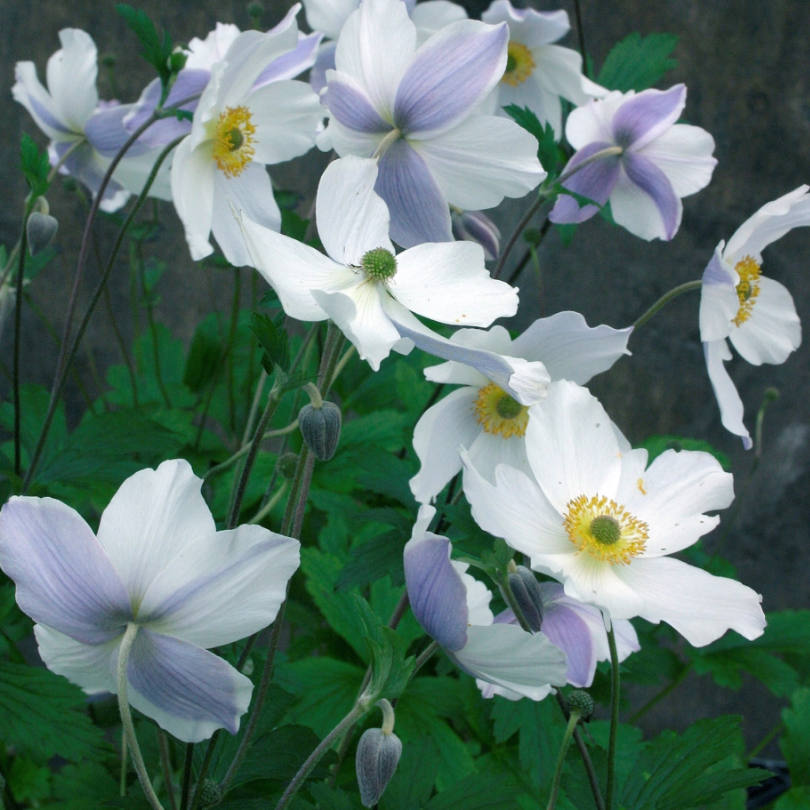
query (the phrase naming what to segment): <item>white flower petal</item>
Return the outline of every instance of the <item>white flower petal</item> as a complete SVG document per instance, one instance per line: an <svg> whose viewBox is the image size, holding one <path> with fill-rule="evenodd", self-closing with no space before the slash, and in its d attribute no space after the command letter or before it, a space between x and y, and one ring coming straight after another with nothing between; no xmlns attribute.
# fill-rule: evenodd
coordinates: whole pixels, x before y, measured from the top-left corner
<svg viewBox="0 0 810 810"><path fill-rule="evenodd" d="M371 158L379 147L386 133L367 133L352 129L342 124L332 116L325 130L316 139L317 147L323 151L329 151L333 149L340 156L356 155L365 158Z"/></svg>
<svg viewBox="0 0 810 810"><path fill-rule="evenodd" d="M97 63L97 49L91 37L81 29L67 28L58 32L62 48L51 56L48 61L46 74L48 87L54 103L60 112L62 120L71 125L74 131L81 132L87 119L91 116L98 104L98 95L96 84L98 70Z"/></svg>
<svg viewBox="0 0 810 810"><path fill-rule="evenodd" d="M412 311L434 320L455 325L489 326L496 318L514 316L518 305L517 290L506 283L491 278L484 264L484 253L480 245L469 242L419 244L397 256L397 274L389 283L389 289L399 302Z"/></svg>
<svg viewBox="0 0 810 810"><path fill-rule="evenodd" d="M610 195L611 210L615 222L640 238L648 241L656 238L666 240L670 238L667 225L652 197L630 180L623 168L619 174L619 179ZM678 230L682 216L682 203L678 196L670 201L675 205L673 234Z"/></svg>
<svg viewBox="0 0 810 810"><path fill-rule="evenodd" d="M750 449L753 445L750 435L743 422L744 407L738 392L723 363L733 358L725 339L716 341L706 342L703 345L708 374L720 409L723 426L732 433L741 437L746 449Z"/></svg>
<svg viewBox="0 0 810 810"><path fill-rule="evenodd" d="M564 565L553 575L563 580L566 594L582 602L594 605L608 612L612 619L627 619L640 615L645 606L645 599L621 577L621 572L629 566L616 565L595 559L586 550L563 559ZM544 571L546 562L542 557L532 557L532 569ZM557 560L548 560L552 565Z"/></svg>
<svg viewBox="0 0 810 810"><path fill-rule="evenodd" d="M25 107L34 119L38 127L50 138L55 141L75 141L80 137L62 117L61 112L51 96L39 81L36 68L33 62L18 62L15 67L15 83L12 88L12 95L14 99Z"/></svg>
<svg viewBox="0 0 810 810"><path fill-rule="evenodd" d="M735 349L751 364L758 365L765 363L781 364L787 360L788 356L800 346L802 337L801 326L791 294L783 285L769 278L760 276L759 281L759 292L748 320L744 321L738 328L732 329L729 337Z"/></svg>
<svg viewBox="0 0 810 810"><path fill-rule="evenodd" d="M548 44L533 49L533 54L536 65L535 74L540 82L549 90L578 106L585 104L592 98L604 97L609 92L583 75L582 58L579 53L569 48Z"/></svg>
<svg viewBox="0 0 810 810"><path fill-rule="evenodd" d="M544 494L559 513L565 516L569 500L583 495L589 498L597 495L614 498L621 474L621 455L611 421L601 405L587 390L571 382L559 381L550 385L546 399L532 406L526 433L527 454L535 476Z"/></svg>
<svg viewBox="0 0 810 810"><path fill-rule="evenodd" d="M324 171L319 184L316 205L316 217L319 235L328 255L341 264L346 265L360 266L363 255L371 249L382 247L394 254L394 249L388 235L390 220L388 209L381 197L374 191L377 175L377 163L373 160L349 156L333 162Z"/></svg>
<svg viewBox="0 0 810 810"><path fill-rule="evenodd" d="M425 2L420 2L413 8L410 17L417 29L417 46L421 45L432 35L454 22L467 19L467 12L463 7L449 0L425 0Z"/></svg>
<svg viewBox="0 0 810 810"><path fill-rule="evenodd" d="M701 341L706 342L721 340L729 336L733 329L732 321L736 316L740 306L736 285L740 283L740 276L722 257L724 243L722 241L717 247L712 258L703 273L699 317Z"/></svg>
<svg viewBox="0 0 810 810"><path fill-rule="evenodd" d="M653 623L664 621L671 625L694 646L703 646L712 642L732 628L750 641L762 635L766 622L760 605L761 597L753 590L734 580L715 576L675 559L663 557L649 560L636 559L631 565L617 567L617 574L646 602L637 615Z"/></svg>
<svg viewBox="0 0 810 810"><path fill-rule="evenodd" d="M410 487L417 501L424 504L434 499L455 474L461 470L459 447L470 447L482 429L475 419L473 407L478 394L477 389L465 387L452 392L430 408L421 416L414 429L413 446L421 465L419 472L410 480Z"/></svg>
<svg viewBox="0 0 810 810"><path fill-rule="evenodd" d="M186 138L178 147L175 153L171 171L171 181L172 197L175 208L184 226L186 239L193 259L198 260L213 253L213 248L209 241L214 205L214 174L216 169L211 156L210 145L204 144L193 150L190 138Z"/></svg>
<svg viewBox="0 0 810 810"><path fill-rule="evenodd" d="M636 94L631 90L627 95L615 90L598 101L590 101L571 112L566 122L566 138L575 150L579 150L591 143L600 142L613 143L612 123L613 117L618 109L627 99Z"/></svg>
<svg viewBox="0 0 810 810"><path fill-rule="evenodd" d="M307 22L312 30L322 32L330 39L337 39L346 21L359 4L359 0L303 0L306 13Z"/></svg>
<svg viewBox="0 0 810 810"><path fill-rule="evenodd" d="M116 693L116 682L110 670L112 660L121 641L120 636L103 644L85 644L44 625L36 624L34 630L40 656L50 671L66 678L89 694L108 692Z"/></svg>
<svg viewBox="0 0 810 810"><path fill-rule="evenodd" d="M638 152L654 162L667 176L676 194L680 198L696 193L708 185L717 162L713 155L715 143L711 134L699 127L681 124L675 124Z"/></svg>

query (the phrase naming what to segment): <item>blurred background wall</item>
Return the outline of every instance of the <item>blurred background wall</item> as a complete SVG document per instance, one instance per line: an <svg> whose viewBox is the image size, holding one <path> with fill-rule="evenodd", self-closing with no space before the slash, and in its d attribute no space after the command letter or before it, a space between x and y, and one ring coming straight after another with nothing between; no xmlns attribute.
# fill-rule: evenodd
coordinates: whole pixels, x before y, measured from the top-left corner
<svg viewBox="0 0 810 810"><path fill-rule="evenodd" d="M629 325L664 292L682 282L699 278L716 244L763 204L810 180L810 6L803 0L603 0L581 0L586 46L598 70L611 46L633 31L676 33L678 65L662 86L683 82L689 87L684 119L713 133L719 162L710 187L685 201L683 223L672 244L643 242L597 217L581 228L567 249L553 229L539 251L540 274L530 265L520 274L521 310L510 326L522 328L539 316L570 308L582 311L590 324ZM706 439L731 457L741 503L739 517L720 549L721 530L706 541L709 552L722 550L737 567L741 579L763 594L765 610L810 606L810 351L806 343L783 366L752 367L737 358L729 367L745 403L749 427L768 385L782 392L765 421L763 460L749 486L743 485L754 458L723 428L705 370L698 332L698 293L690 293L672 303L631 339L632 354L590 386L633 443L658 433ZM57 32L64 27L82 27L94 37L101 55L116 56L112 75L100 69L100 97L133 101L151 76L126 25L107 0L0 0L0 88L5 88L0 119L0 242L11 248L17 238L25 187L19 168L18 147L22 131L45 143L26 111L10 97L15 61L34 60L42 77L48 56L59 47ZM230 275L192 264L174 211L167 204L160 215L167 228L153 251L170 264L159 285L157 316L188 342L197 322L216 305L224 311L230 298ZM644 720L650 732L667 725L678 729L699 718L733 710L745 714L748 741L754 743L777 722L780 704L759 687L747 683L739 693L721 692L705 677L692 676ZM49 196L52 212L59 218L58 257L28 290L46 316L60 331L85 215L81 201L57 182ZM250 25L244 0L140 0L133 3L170 30L177 44L205 34L219 21ZM804 322L810 321L810 230L793 232L766 251L764 272L789 287ZM50 385L56 358L55 344L30 309L25 310L23 364L25 380ZM103 307L95 315L77 368L89 389L94 392L93 365L102 379L105 367L120 360ZM271 170L275 186L293 189L311 199L326 158L318 152ZM111 281L112 306L120 313L129 313L127 264L125 255ZM493 216L507 236L526 206L526 201L507 201ZM266 28L279 21L288 7L286 0L270 0L263 15ZM573 16L573 0L538 0L538 10L566 9ZM103 255L107 253L113 228L106 222L98 227ZM86 302L98 271L91 261L83 294ZM2 336L3 355L10 358L11 330L8 324ZM467 2L471 14L481 13L486 4ZM131 320L124 314L121 328L131 336ZM524 252L518 244L512 263ZM69 396L79 403L74 385Z"/></svg>

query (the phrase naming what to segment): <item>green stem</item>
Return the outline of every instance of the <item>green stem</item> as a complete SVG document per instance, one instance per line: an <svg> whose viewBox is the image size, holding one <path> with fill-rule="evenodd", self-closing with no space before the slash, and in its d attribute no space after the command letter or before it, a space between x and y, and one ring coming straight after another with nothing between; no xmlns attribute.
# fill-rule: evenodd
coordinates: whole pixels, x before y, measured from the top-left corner
<svg viewBox="0 0 810 810"><path fill-rule="evenodd" d="M248 453L252 443L250 442L245 444L234 454L224 461L208 470L203 477L204 481L224 471L230 467L243 456ZM293 432L298 428L298 421L297 419L285 427L277 430L268 431L262 436L262 440L283 436Z"/></svg>
<svg viewBox="0 0 810 810"><path fill-rule="evenodd" d="M303 783L324 755L331 747L333 742L347 729L366 713L368 709L362 701L358 701L352 709L321 742L308 758L290 783L276 806L276 810L284 810L289 804Z"/></svg>
<svg viewBox="0 0 810 810"><path fill-rule="evenodd" d="M611 627L607 632L611 662L611 718L609 735L607 784L605 798L605 810L612 810L615 779L615 764L617 737L619 718L620 683L619 662L614 629L611 622Z"/></svg>
<svg viewBox="0 0 810 810"><path fill-rule="evenodd" d="M275 507L287 491L288 485L286 481L284 481L277 491L267 502L248 522L248 523L252 525L260 523Z"/></svg>
<svg viewBox="0 0 810 810"><path fill-rule="evenodd" d="M180 810L188 810L193 767L193 761L194 743L187 743L186 748L181 796Z"/></svg>
<svg viewBox="0 0 810 810"><path fill-rule="evenodd" d="M21 474L21 406L20 373L21 331L23 291L25 261L27 249L27 225L33 206L33 201L29 199L26 203L20 239L19 259L17 269L15 305L13 371L14 425L14 463L15 475L19 478Z"/></svg>
<svg viewBox="0 0 810 810"><path fill-rule="evenodd" d="M420 653L415 662L413 670L411 674L411 680L416 674L438 650L439 646L438 642L434 640Z"/></svg>
<svg viewBox="0 0 810 810"><path fill-rule="evenodd" d="M162 771L171 810L177 810L177 807L172 779L172 775L170 755L168 743L165 732L159 727L157 727L157 734L159 753Z"/></svg>
<svg viewBox="0 0 810 810"><path fill-rule="evenodd" d="M128 757L126 731L122 728L121 749L121 758L119 782L119 794L121 797L125 797L127 792L127 770Z"/></svg>
<svg viewBox="0 0 810 810"><path fill-rule="evenodd" d="M749 761L758 756L767 746L771 742L784 730L784 723L780 721L774 728L770 730L757 745L752 749L748 755L748 759Z"/></svg>
<svg viewBox="0 0 810 810"><path fill-rule="evenodd" d="M529 260L533 258L533 251L535 252L545 238L545 237L550 230L552 223L547 217L540 229L539 237L536 242L527 249L510 276L507 281L510 285L514 284Z"/></svg>
<svg viewBox="0 0 810 810"><path fill-rule="evenodd" d="M145 794L153 810L164 810L155 792L148 775L138 743L127 698L127 665L132 646L138 630L138 624L129 623L120 644L117 671L117 687L119 708L124 730L134 766Z"/></svg>
<svg viewBox="0 0 810 810"><path fill-rule="evenodd" d="M239 307L241 295L241 276L239 268L235 268L234 273L234 285L228 341L229 345L233 345L236 335L239 316ZM227 393L231 431L236 431L235 375L233 357L229 352L228 361L228 370Z"/></svg>
<svg viewBox="0 0 810 810"><path fill-rule="evenodd" d="M155 376L158 387L167 409L172 409L172 404L162 378L159 347L157 332L150 292L147 288L142 244L139 242L136 250L138 274L142 292L148 325L152 339L153 361L155 369Z"/></svg>
<svg viewBox="0 0 810 810"><path fill-rule="evenodd" d="M546 197L539 194L537 198L527 210L510 236L502 251L495 268L492 274L492 278L498 279L502 273L509 255L512 249L523 231L540 208L546 201Z"/></svg>
<svg viewBox="0 0 810 810"><path fill-rule="evenodd" d="M695 280L679 285L663 295L642 315L633 323L633 328L637 329L648 321L660 310L672 300L689 291L702 289L702 280Z"/></svg>
<svg viewBox="0 0 810 810"><path fill-rule="evenodd" d="M554 810L559 792L560 785L563 767L568 749L575 730L580 718L580 713L573 710L570 714L560 749L557 759L550 797L547 806L547 810Z"/></svg>
<svg viewBox="0 0 810 810"><path fill-rule="evenodd" d="M23 493L27 490L31 483L43 451L61 393L67 378L67 372L75 357L94 309L102 294L110 275L125 235L144 202L162 164L174 148L178 145L182 138L178 138L166 146L157 159L136 202L119 231L106 267L78 329L69 351L63 343L62 352L63 361L59 362L49 404L37 444L28 469L23 486Z"/></svg>

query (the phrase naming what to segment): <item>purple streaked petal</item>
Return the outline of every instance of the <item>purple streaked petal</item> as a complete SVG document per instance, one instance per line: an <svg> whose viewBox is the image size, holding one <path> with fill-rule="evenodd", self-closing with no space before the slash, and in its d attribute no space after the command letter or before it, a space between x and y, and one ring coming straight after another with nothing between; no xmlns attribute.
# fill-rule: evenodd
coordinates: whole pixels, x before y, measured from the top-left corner
<svg viewBox="0 0 810 810"><path fill-rule="evenodd" d="M310 72L310 84L314 91L320 94L323 89L327 86L326 74L328 70L334 70L336 67L335 62L336 42L328 42L323 44L319 47L316 59Z"/></svg>
<svg viewBox="0 0 810 810"><path fill-rule="evenodd" d="M108 158L113 158L121 149L132 133L124 126L123 120L133 110L133 105L119 105L117 106L97 109L95 113L90 117L85 125L85 136L92 147L101 155ZM145 153L151 149L151 145L139 139L128 148L126 154L127 158L136 157Z"/></svg>
<svg viewBox="0 0 810 810"><path fill-rule="evenodd" d="M101 186L108 162L100 157L88 143L82 143L77 147L65 158L65 153L73 144L69 142L52 143L48 150L52 166L64 158L60 172L71 176L83 184L95 195ZM107 185L101 204L101 210L110 213L117 210L126 203L130 195L116 180L112 179Z"/></svg>
<svg viewBox="0 0 810 810"><path fill-rule="evenodd" d="M12 97L26 108L34 118L38 126L51 138L57 138L63 134L74 133L73 128L64 121L54 100L39 80L34 62L27 61L17 63L15 67L15 77L16 81L12 89Z"/></svg>
<svg viewBox="0 0 810 810"><path fill-rule="evenodd" d="M16 584L16 596L19 607L36 621L86 644L103 644L119 635L132 615L132 608L124 583L88 525L76 511L58 501L48 498L12 497L0 513L0 566Z"/></svg>
<svg viewBox="0 0 810 810"><path fill-rule="evenodd" d="M224 728L234 735L238 730L241 716L248 708L253 687L251 681L218 656L184 641L141 628L136 635L127 668L129 702L137 709L157 721L161 727L184 742L198 742L211 736L216 729Z"/></svg>
<svg viewBox="0 0 810 810"><path fill-rule="evenodd" d="M457 240L465 240L475 242L483 246L486 260L495 260L499 254L499 242L501 235L499 230L489 217L479 211L463 211L452 218L452 224L453 234Z"/></svg>
<svg viewBox="0 0 810 810"><path fill-rule="evenodd" d="M47 126L59 132L67 133L71 133L71 130L55 117L49 109L36 98L29 95L27 98L32 114L40 119Z"/></svg>
<svg viewBox="0 0 810 810"><path fill-rule="evenodd" d="M597 651L589 625L577 612L561 602L547 602L544 598L544 613L542 630L552 642L564 651L568 661L567 682L578 687L587 687L592 683L597 661ZM591 609L601 624L598 609L583 604L583 608Z"/></svg>
<svg viewBox="0 0 810 810"><path fill-rule="evenodd" d="M432 132L448 128L466 118L501 78L506 65L506 51L509 35L507 25L490 26L473 20L462 20L443 29L433 36L416 52L397 89L394 106L394 122L404 134Z"/></svg>
<svg viewBox="0 0 810 810"><path fill-rule="evenodd" d="M577 172L564 183L564 187L601 205L606 203L619 178L620 168L620 156L611 156L596 161ZM580 223L595 215L599 210L597 206L588 204L580 207L579 202L571 196L561 194L549 216L550 221L560 224ZM565 172L570 171L588 158L612 145L606 142L595 142L580 149L567 164Z"/></svg>
<svg viewBox="0 0 810 810"><path fill-rule="evenodd" d="M626 149L639 149L657 137L676 122L685 105L686 95L686 85L679 84L666 91L647 90L634 96L620 106L613 118L612 133L616 143Z"/></svg>
<svg viewBox="0 0 810 810"><path fill-rule="evenodd" d="M388 206L391 217L390 238L405 249L426 242L453 242L449 209L446 199L424 160L403 138L391 145L379 160L378 176L375 189Z"/></svg>
<svg viewBox="0 0 810 810"><path fill-rule="evenodd" d="M624 153L622 164L629 180L651 198L662 219L667 240L672 239L677 231L680 223L681 207L680 201L666 175L649 159L644 156L631 152Z"/></svg>
<svg viewBox="0 0 810 810"><path fill-rule="evenodd" d="M353 130L368 133L385 133L391 131L392 126L381 117L365 94L348 75L335 72L329 76L327 90L321 95L321 101L339 122Z"/></svg>
<svg viewBox="0 0 810 810"><path fill-rule="evenodd" d="M461 577L450 561L451 544L448 539L426 532L421 538L413 538L406 545L404 552L404 566L407 589L413 614L424 630L449 651L458 651L466 644L469 614L466 588Z"/></svg>
<svg viewBox="0 0 810 810"><path fill-rule="evenodd" d="M320 31L307 35L299 35L299 42L295 49L277 58L266 67L259 76L252 89L254 90L270 82L295 78L314 64L323 35Z"/></svg>

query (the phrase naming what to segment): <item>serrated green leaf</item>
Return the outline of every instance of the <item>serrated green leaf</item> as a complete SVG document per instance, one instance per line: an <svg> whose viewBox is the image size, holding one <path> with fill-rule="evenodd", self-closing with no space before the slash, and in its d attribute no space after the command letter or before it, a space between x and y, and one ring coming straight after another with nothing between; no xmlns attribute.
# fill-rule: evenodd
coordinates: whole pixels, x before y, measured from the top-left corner
<svg viewBox="0 0 810 810"><path fill-rule="evenodd" d="M418 810L424 806L430 798L433 786L440 767L441 761L435 742L431 736L409 739L407 744L403 747L403 753L396 772L384 794L380 802L380 810Z"/></svg>
<svg viewBox="0 0 810 810"><path fill-rule="evenodd" d="M783 709L782 718L785 725L785 732L780 743L781 748L789 767L792 786L810 786L810 689L805 687L796 691L791 700L791 707Z"/></svg>
<svg viewBox="0 0 810 810"><path fill-rule="evenodd" d="M655 435L647 438L636 447L648 450L648 465L660 455L668 450L683 451L681 450L707 452L718 460L725 471L731 471L731 462L727 455L713 447L710 443L701 440L671 435Z"/></svg>
<svg viewBox="0 0 810 810"><path fill-rule="evenodd" d="M277 365L285 372L289 371L291 362L290 356L289 337L286 331L278 326L267 314L253 312L250 319L250 328L259 341L271 363L268 374L272 372L272 366Z"/></svg>
<svg viewBox="0 0 810 810"><path fill-rule="evenodd" d="M21 138L20 153L22 170L30 187L32 199L44 195L48 190L49 186L48 175L50 171L50 165L47 150L40 151L36 144L28 134L24 133Z"/></svg>
<svg viewBox="0 0 810 810"><path fill-rule="evenodd" d="M165 85L171 75L171 70L168 61L172 54L172 41L168 32L164 31L161 39L154 24L143 10L134 8L126 4L116 4L116 10L125 20L137 37L142 47L140 54L146 61L154 67L160 76L161 82Z"/></svg>
<svg viewBox="0 0 810 810"><path fill-rule="evenodd" d="M517 795L523 792L524 788L517 779L506 777L502 775L474 774L448 788L428 802L424 810L514 810Z"/></svg>
<svg viewBox="0 0 810 810"><path fill-rule="evenodd" d="M773 806L773 810L810 810L810 788L804 787L793 787L781 796L778 799Z"/></svg>
<svg viewBox="0 0 810 810"><path fill-rule="evenodd" d="M361 589L389 574L394 585L400 585L404 582L403 551L407 536L397 529L377 535L351 550L349 559L336 581L336 591L344 592L356 587Z"/></svg>
<svg viewBox="0 0 810 810"><path fill-rule="evenodd" d="M670 34L654 33L642 38L638 32L634 32L613 47L606 58L596 82L609 90L625 92L632 90L641 91L654 86L668 71L677 67L677 60L670 57L678 43L678 37Z"/></svg>
<svg viewBox="0 0 810 810"><path fill-rule="evenodd" d="M194 393L199 393L213 380L218 371L220 363L223 362L221 341L215 331L211 330L204 322L198 326L189 349L182 382Z"/></svg>
<svg viewBox="0 0 810 810"><path fill-rule="evenodd" d="M63 801L58 805L61 810L92 810L101 806L106 801L117 797L119 788L118 782L103 766L96 762L85 761L80 765L67 765L53 775L53 793Z"/></svg>
<svg viewBox="0 0 810 810"><path fill-rule="evenodd" d="M0 715L3 719L0 729L0 738L22 751L40 759L46 759L57 754L70 761L77 761L84 757L93 757L110 750L101 732L83 712L86 697L81 690L46 669L0 661Z"/></svg>

